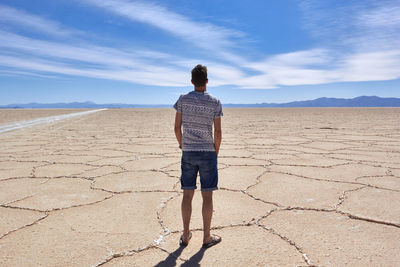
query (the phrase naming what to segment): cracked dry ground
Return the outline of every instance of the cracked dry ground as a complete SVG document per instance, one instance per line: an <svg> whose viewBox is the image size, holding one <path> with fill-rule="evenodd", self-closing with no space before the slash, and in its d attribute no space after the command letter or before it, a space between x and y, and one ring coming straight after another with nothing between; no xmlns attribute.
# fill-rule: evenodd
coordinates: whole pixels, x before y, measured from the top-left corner
<svg viewBox="0 0 400 267"><path fill-rule="evenodd" d="M201 249L201 197L197 190L193 202L192 228L193 238L185 249L179 248L178 241L181 232L180 202L182 194L179 186L180 157L173 131L174 110L108 110L47 125L0 134L0 266L161 266L188 265L220 266L235 265L304 266L400 266L400 109L225 109L223 120L223 140L219 161L220 174L219 181L220 190L215 192L213 232L222 236L223 242L205 251Z"/></svg>

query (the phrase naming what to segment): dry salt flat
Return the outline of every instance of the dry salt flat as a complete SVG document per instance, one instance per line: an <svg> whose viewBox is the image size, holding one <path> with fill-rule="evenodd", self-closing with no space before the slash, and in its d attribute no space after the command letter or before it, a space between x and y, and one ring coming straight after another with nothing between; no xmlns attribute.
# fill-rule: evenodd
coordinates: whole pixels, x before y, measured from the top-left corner
<svg viewBox="0 0 400 267"><path fill-rule="evenodd" d="M193 236L187 248L179 248L178 242L181 231L180 202L182 194L179 188L180 154L173 132L174 111L170 109L137 109L105 110L56 122L0 133L0 266L233 266L400 266L400 108L311 108L307 109L225 109L223 120L223 141L219 158L220 176L219 180L220 190L215 192L213 232L222 236L223 242L207 250L201 249L201 193L196 192L193 202L192 228ZM29 119L10 111L2 111L0 121L4 123ZM39 114L45 116L61 114L48 111Z"/></svg>

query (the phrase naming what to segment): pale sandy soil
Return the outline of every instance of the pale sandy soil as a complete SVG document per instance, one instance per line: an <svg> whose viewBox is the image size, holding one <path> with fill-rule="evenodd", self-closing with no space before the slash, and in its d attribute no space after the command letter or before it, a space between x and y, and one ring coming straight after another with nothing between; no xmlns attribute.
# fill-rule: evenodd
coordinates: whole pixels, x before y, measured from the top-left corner
<svg viewBox="0 0 400 267"><path fill-rule="evenodd" d="M182 195L179 184L180 168L180 154L173 131L174 111L164 109L108 110L63 121L0 134L0 266L178 266L400 266L400 109L345 108L341 109L225 109L223 120L223 141L219 158L219 189L214 195L213 233L221 235L223 239L220 244L207 250L202 249L201 195L197 191L193 201L192 228L193 236L187 248L180 248L178 242L181 232L180 203ZM2 111L0 122L10 118L29 119L22 116Z"/></svg>
<svg viewBox="0 0 400 267"><path fill-rule="evenodd" d="M20 121L25 120L30 120L42 117L53 116L57 115L73 113L80 112L87 110L88 109L0 109L0 125L3 124L7 123Z"/></svg>

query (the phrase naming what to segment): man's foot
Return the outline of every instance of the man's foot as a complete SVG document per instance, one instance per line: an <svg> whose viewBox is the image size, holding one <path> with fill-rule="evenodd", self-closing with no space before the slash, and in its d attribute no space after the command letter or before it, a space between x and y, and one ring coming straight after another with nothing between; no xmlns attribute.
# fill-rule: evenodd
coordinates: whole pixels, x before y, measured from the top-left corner
<svg viewBox="0 0 400 267"><path fill-rule="evenodd" d="M180 246L187 246L190 239L191 239L192 235L191 231L188 236L182 235L181 236L179 242Z"/></svg>
<svg viewBox="0 0 400 267"><path fill-rule="evenodd" d="M203 243L202 247L205 248L209 248L221 242L222 240L222 238L220 236L216 235L212 235L211 237L210 235L209 241L205 243Z"/></svg>

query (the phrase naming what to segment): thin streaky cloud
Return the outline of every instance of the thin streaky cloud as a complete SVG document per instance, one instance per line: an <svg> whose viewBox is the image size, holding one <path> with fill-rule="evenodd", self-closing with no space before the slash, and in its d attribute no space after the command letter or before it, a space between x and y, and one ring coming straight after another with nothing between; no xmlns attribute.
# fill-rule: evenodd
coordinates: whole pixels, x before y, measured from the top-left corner
<svg viewBox="0 0 400 267"><path fill-rule="evenodd" d="M240 31L219 26L209 23L195 21L187 17L172 11L162 6L151 3L139 1L115 0L83 0L85 3L102 8L110 12L126 18L132 21L150 25L184 40L194 46L205 50L212 54L216 59L235 64L240 66L249 63L244 57L229 51L237 45L236 41L245 37L245 33Z"/></svg>
<svg viewBox="0 0 400 267"><path fill-rule="evenodd" d="M259 70L260 74L250 76L234 81L233 84L245 89L272 89L281 86L309 85L316 84L324 84L336 82L382 81L387 80L391 80L400 78L400 49L395 50L349 54L334 58L328 56L333 51L327 50L312 50L286 54L277 55L263 61L254 63L249 67ZM302 65L297 63L302 61ZM286 60L290 58L295 60ZM321 57L320 61L316 60Z"/></svg>
<svg viewBox="0 0 400 267"><path fill-rule="evenodd" d="M333 58L329 55L333 52L326 49L310 49L312 50L298 51L294 52L275 55L267 58L263 61L257 62L252 62L245 66L248 68L256 70L263 72L270 67L279 68L283 68L299 66L308 66L317 65L321 66L322 64L331 63L332 59Z"/></svg>
<svg viewBox="0 0 400 267"><path fill-rule="evenodd" d="M0 70L0 76L14 76L18 77L22 76L26 77L27 76L39 77L42 78L57 79L61 78L59 76L51 75L37 74L39 73L25 71L9 70Z"/></svg>
<svg viewBox="0 0 400 267"><path fill-rule="evenodd" d="M337 71L338 80L351 81L370 81L389 80L396 79L400 78L400 50L399 49L395 50L392 50L376 52L362 53L352 55L346 58L342 63L342 65Z"/></svg>
<svg viewBox="0 0 400 267"><path fill-rule="evenodd" d="M357 27L357 34L353 37L349 37L350 41L355 45L365 50L388 50L400 47L400 1L394 1L387 5L368 10L364 10L355 18L355 24Z"/></svg>
<svg viewBox="0 0 400 267"><path fill-rule="evenodd" d="M26 12L22 10L3 5L0 5L0 22L4 24L13 24L23 28L30 31L34 31L51 35L59 37L64 37L71 36L77 34L81 34L81 31L69 29L64 27L57 22L52 20L46 19L36 15Z"/></svg>
<svg viewBox="0 0 400 267"><path fill-rule="evenodd" d="M42 56L51 58L56 61L62 59L68 59L83 62L88 62L93 64L110 65L125 67L138 67L143 68L145 65L145 59L159 59L161 55L160 53L145 51L134 52L130 53L111 48L92 45L87 47L81 46L71 45L50 41L46 41L34 39L11 33L5 32L0 30L0 47L28 52L29 52L36 56ZM164 54L164 58L169 58Z"/></svg>
<svg viewBox="0 0 400 267"><path fill-rule="evenodd" d="M397 5L383 6L376 9L365 11L359 18L359 23L368 27L381 27L385 28L390 27L396 27L396 28L400 27L400 2L397 2Z"/></svg>
<svg viewBox="0 0 400 267"><path fill-rule="evenodd" d="M366 10L370 10L369 5L376 0L357 1L333 0L322 1L316 0L302 0L298 4L301 11L302 21L302 27L318 40L325 42L333 42L331 41L339 42L348 37L347 35L350 31L352 33L359 30L355 24L361 13Z"/></svg>
<svg viewBox="0 0 400 267"><path fill-rule="evenodd" d="M95 77L109 77L118 78L124 81L138 81L138 79L125 78L119 75L104 76L104 71L116 72L119 71L131 76L137 76L147 73L154 73L148 81L143 78L151 76L145 74L140 80L142 84L151 85L161 85L165 78L158 79L156 73L159 72L164 73L173 78L175 72L185 72L203 60L188 60L175 56L149 50L141 50L129 52L106 47L92 45L87 47L65 44L59 42L38 40L11 33L5 32L0 30L0 48L3 48L2 54L7 54L7 51L16 52L19 54L26 54L25 60L28 62L32 61L36 62L45 61L45 65L57 64L61 63L70 66L75 69L83 68L84 65L96 66L96 69L91 70L90 74L93 78L93 72L97 69L102 74ZM233 76L237 78L244 75L240 70L234 67L214 62L208 62L212 70L212 85L216 86L225 84L229 77ZM56 73L70 75L74 73L68 69L56 67ZM51 69L42 67L37 70L50 71ZM165 67L159 68L161 61ZM1 61L0 66L6 64ZM67 70L65 73L59 70ZM81 72L82 75L88 72ZM32 66L28 64L23 66ZM179 81L175 84L181 84Z"/></svg>
<svg viewBox="0 0 400 267"><path fill-rule="evenodd" d="M235 42L231 39L243 37L244 33L234 30L218 26L208 23L200 22L196 22L180 14L171 11L164 7L152 3L135 1L134 2L123 0L82 0L85 2L92 5L103 8L109 11L134 21L144 23L153 26L171 34L181 38L194 45L202 48L214 50L215 49L229 47L235 45Z"/></svg>
<svg viewBox="0 0 400 267"><path fill-rule="evenodd" d="M127 69L81 68L39 59L29 59L12 56L0 56L0 60L3 66L29 71L33 71L36 73L41 72L46 74L48 73L77 76L113 80L123 81L135 83L162 86L183 86L187 84L181 81L186 81L185 77L188 73L177 70L173 70L160 67L154 71L137 70L135 71Z"/></svg>
<svg viewBox="0 0 400 267"><path fill-rule="evenodd" d="M396 0L370 0L357 2L351 1L331 1L335 6L326 5L326 1L306 0L299 3L303 16L303 26L310 34L318 39L326 46L338 47L343 51L368 52L374 51L395 49L400 46L400 38L399 34L400 28L400 1Z"/></svg>

